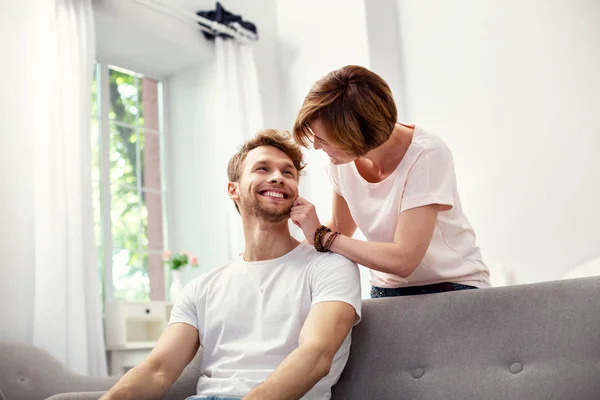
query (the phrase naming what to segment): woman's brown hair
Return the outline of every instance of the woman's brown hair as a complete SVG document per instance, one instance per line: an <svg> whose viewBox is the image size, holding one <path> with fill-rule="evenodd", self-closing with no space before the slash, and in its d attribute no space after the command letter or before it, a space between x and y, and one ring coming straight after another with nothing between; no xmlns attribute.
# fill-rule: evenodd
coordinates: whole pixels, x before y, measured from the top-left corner
<svg viewBox="0 0 600 400"><path fill-rule="evenodd" d="M307 147L312 140L313 134L310 129L310 123L317 119L321 120L331 144L356 157L362 156L371 150L383 144L390 136L397 121L397 109L388 85L379 75L361 66L349 65L333 71L315 83L306 97L302 106L298 113L293 129L293 136L297 143Z"/></svg>

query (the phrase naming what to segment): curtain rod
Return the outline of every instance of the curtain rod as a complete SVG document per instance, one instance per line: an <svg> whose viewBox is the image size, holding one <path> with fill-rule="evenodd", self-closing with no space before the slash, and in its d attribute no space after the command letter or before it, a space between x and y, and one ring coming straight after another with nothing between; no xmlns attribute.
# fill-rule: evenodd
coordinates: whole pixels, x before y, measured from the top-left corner
<svg viewBox="0 0 600 400"><path fill-rule="evenodd" d="M134 2L176 18L182 21L193 25L203 31L211 33L223 33L231 36L236 40L242 43L249 43L257 40L257 36L252 32L243 28L239 25L237 25L237 29L233 29L223 24L211 20L187 11L172 5L162 0L130 0Z"/></svg>

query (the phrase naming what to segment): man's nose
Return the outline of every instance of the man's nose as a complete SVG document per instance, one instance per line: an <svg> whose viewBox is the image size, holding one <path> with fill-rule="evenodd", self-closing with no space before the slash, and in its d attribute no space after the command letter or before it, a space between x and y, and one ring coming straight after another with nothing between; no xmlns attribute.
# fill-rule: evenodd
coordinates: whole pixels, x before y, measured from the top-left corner
<svg viewBox="0 0 600 400"><path fill-rule="evenodd" d="M273 172L269 179L269 183L283 183L283 177L281 173L282 172L276 171L274 172Z"/></svg>

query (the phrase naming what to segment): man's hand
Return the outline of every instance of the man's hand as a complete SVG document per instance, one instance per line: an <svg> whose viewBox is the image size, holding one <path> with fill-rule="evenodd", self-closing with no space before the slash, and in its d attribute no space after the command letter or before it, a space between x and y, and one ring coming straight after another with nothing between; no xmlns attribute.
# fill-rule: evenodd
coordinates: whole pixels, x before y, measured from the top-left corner
<svg viewBox="0 0 600 400"><path fill-rule="evenodd" d="M316 230L321 226L321 224L317 215L314 205L301 197L297 197L293 204L290 216L293 223L302 229L307 241L310 245L314 245L314 238Z"/></svg>

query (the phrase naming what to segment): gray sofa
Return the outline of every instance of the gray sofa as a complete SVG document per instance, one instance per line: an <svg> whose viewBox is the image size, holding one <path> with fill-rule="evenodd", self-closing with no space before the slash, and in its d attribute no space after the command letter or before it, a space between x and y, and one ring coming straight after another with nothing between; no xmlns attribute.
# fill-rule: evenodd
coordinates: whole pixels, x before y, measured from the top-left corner
<svg viewBox="0 0 600 400"><path fill-rule="evenodd" d="M400 298L365 300L363 307L363 321L354 329L351 356L342 377L333 390L333 400L457 399L518 400L557 399L600 400L600 277L527 285ZM3 345L0 349L0 388L7 400L42 399L58 392L97 391L109 388L117 378L84 378L67 374L40 351ZM170 400L181 400L194 393L199 369L200 353L187 368L166 397ZM52 400L80 400L97 399L102 392L53 395Z"/></svg>

